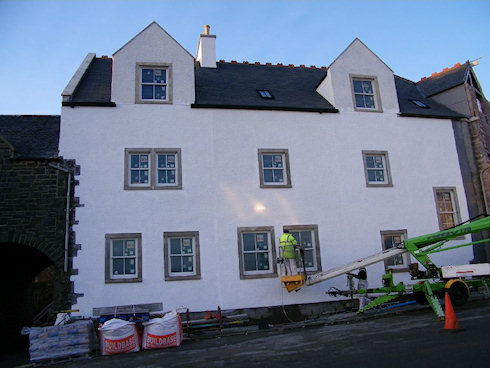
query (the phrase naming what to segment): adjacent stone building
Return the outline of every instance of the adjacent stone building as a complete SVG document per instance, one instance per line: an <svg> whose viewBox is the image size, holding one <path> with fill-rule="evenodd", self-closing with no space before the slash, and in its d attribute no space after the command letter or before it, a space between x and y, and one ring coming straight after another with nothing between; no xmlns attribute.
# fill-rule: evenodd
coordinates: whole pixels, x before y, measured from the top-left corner
<svg viewBox="0 0 490 368"><path fill-rule="evenodd" d="M427 78L423 78L417 83L417 87L426 97L434 100L469 118L453 121L453 126L468 207L469 214L471 218L489 213L490 185L490 162L489 157L490 149L490 104L485 95L473 69L478 63L468 61L462 64L458 63L451 68L447 68L440 72L436 72ZM490 244L474 246L474 263L490 262ZM474 240L483 239L483 234L473 235Z"/></svg>
<svg viewBox="0 0 490 368"><path fill-rule="evenodd" d="M76 168L73 161L65 160L58 155L58 146L60 122L60 116L0 116L0 247L3 263L0 268L2 297L0 305L0 314L2 330L2 338L15 342L23 326L32 324L35 317L43 310L47 313L38 317L46 319L50 312L68 308L75 302L73 296L73 288L70 282L74 239L70 230L74 217L73 209L74 201L73 195L75 182L73 176Z"/></svg>

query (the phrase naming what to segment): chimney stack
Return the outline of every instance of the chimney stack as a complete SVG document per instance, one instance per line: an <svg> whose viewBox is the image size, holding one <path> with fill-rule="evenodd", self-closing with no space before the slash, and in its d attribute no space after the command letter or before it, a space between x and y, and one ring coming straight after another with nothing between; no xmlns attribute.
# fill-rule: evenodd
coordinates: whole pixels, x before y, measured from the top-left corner
<svg viewBox="0 0 490 368"><path fill-rule="evenodd" d="M200 35L199 40L197 52L196 59L199 63L201 67L208 68L216 68L216 36L210 34L210 26L205 24L204 29L204 33Z"/></svg>

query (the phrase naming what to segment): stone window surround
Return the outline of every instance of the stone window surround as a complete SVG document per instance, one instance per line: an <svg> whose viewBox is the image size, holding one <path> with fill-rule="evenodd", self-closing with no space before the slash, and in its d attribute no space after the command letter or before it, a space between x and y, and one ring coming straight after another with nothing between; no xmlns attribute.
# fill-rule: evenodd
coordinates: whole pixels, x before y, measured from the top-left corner
<svg viewBox="0 0 490 368"><path fill-rule="evenodd" d="M142 282L142 233L109 233L105 235L105 283L127 283ZM110 273L111 267L110 263L111 261L111 248L110 250L112 240L118 240L120 239L135 239L137 242L137 252L136 256L137 268L137 274L132 278L112 278L111 271Z"/></svg>
<svg viewBox="0 0 490 368"><path fill-rule="evenodd" d="M404 254L400 255L403 259L403 265L389 265L387 260L384 261L385 270L386 269L392 270L394 272L407 272L409 269L409 265L411 262L409 252ZM400 236L401 240L407 239L407 229L401 229L399 230L384 230L380 231L381 239L381 246L383 251L385 250L384 241L384 236Z"/></svg>
<svg viewBox="0 0 490 368"><path fill-rule="evenodd" d="M125 148L124 167L124 190L163 190L182 189L182 175L181 152L181 148ZM149 181L149 185L133 186L130 183L130 167L129 169L130 161L129 157L131 153L140 154L148 154L150 157L150 167L148 168L150 173ZM156 156L161 153L164 154L176 154L176 181L175 185L158 185L156 182L157 171L156 162Z"/></svg>
<svg viewBox="0 0 490 368"><path fill-rule="evenodd" d="M272 278L277 277L276 249L275 248L275 234L273 226L260 226L258 227L238 227L237 230L238 245L239 269L240 279L249 279ZM270 238L269 250L270 254L270 268L269 272L260 273L254 274L244 274L244 268L242 246L242 233L258 233L260 232L267 233Z"/></svg>
<svg viewBox="0 0 490 368"><path fill-rule="evenodd" d="M172 92L173 88L172 65L171 63L162 63L140 62L136 62L135 81L135 103L140 104L172 104L172 100L173 94ZM143 68L154 69L167 69L166 82L166 90L167 98L164 100L145 100L141 99L141 71Z"/></svg>
<svg viewBox="0 0 490 368"><path fill-rule="evenodd" d="M366 150L362 150L363 163L365 176L366 186L369 187L393 187L388 151ZM366 156L370 155L377 156L383 156L385 165L384 169L385 177L385 183L377 183L369 181L367 164L366 161Z"/></svg>
<svg viewBox="0 0 490 368"><path fill-rule="evenodd" d="M322 270L320 250L319 239L318 229L318 225L314 224L309 225L287 225L283 226L283 231L288 230L291 232L313 231L314 248L315 254L314 260L316 264L316 269L310 272L321 272ZM303 269L303 265L297 265L297 269ZM309 272L308 267L306 272ZM299 239L295 239L298 241L299 245Z"/></svg>
<svg viewBox="0 0 490 368"><path fill-rule="evenodd" d="M378 80L376 76L363 75L355 74L349 74L351 90L352 97L353 103L353 107L355 111L372 112L383 112L379 87ZM356 102L353 81L356 80L368 80L372 82L374 95L375 108L362 108L356 106Z"/></svg>
<svg viewBox="0 0 490 368"><path fill-rule="evenodd" d="M195 280L201 279L200 254L199 231L186 231L182 232L163 232L164 259L165 281ZM173 274L170 274L170 261L169 240L172 238L194 238L194 247L193 251L195 259L195 270L193 275L185 275L181 276Z"/></svg>
<svg viewBox="0 0 490 368"><path fill-rule="evenodd" d="M461 215L460 211L459 204L456 187L447 186L449 187L433 187L433 191L436 211L440 230L444 230L442 223L441 217L439 211L437 197L437 193L441 191L444 192L450 192L453 205L454 206L453 211L454 215L453 217L454 225L457 225L461 223ZM457 237L460 239L461 237Z"/></svg>
<svg viewBox="0 0 490 368"><path fill-rule="evenodd" d="M259 174L260 184L260 188L292 188L292 187L289 156L288 149L258 149ZM263 163L262 156L267 154L276 155L282 155L284 158L284 164L283 171L285 176L285 180L283 184L273 183L275 184L265 184L264 181Z"/></svg>

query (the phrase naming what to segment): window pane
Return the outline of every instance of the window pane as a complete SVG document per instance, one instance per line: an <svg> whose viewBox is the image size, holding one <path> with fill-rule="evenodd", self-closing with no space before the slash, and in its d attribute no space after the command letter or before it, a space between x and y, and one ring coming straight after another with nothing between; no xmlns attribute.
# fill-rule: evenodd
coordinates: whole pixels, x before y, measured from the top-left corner
<svg viewBox="0 0 490 368"><path fill-rule="evenodd" d="M113 249L112 256L117 257L119 256L123 256L123 240L114 240L112 241Z"/></svg>
<svg viewBox="0 0 490 368"><path fill-rule="evenodd" d="M451 211L452 213L453 207L452 209L451 193L449 192L437 192L437 197L439 208L440 211L445 212Z"/></svg>
<svg viewBox="0 0 490 368"><path fill-rule="evenodd" d="M124 273L124 259L118 258L114 259L113 260L113 272L112 270L113 275L123 275Z"/></svg>
<svg viewBox="0 0 490 368"><path fill-rule="evenodd" d="M139 184L139 171L135 170L131 170L131 184Z"/></svg>
<svg viewBox="0 0 490 368"><path fill-rule="evenodd" d="M258 233L260 234L256 234L256 246L257 250L268 250L268 238L266 233Z"/></svg>
<svg viewBox="0 0 490 368"><path fill-rule="evenodd" d="M455 225L452 213L448 213L444 214L441 214L441 220L443 229L446 229L454 226Z"/></svg>
<svg viewBox="0 0 490 368"><path fill-rule="evenodd" d="M376 177L375 181L379 182L383 182L384 180L384 171L382 170L374 170L375 176Z"/></svg>
<svg viewBox="0 0 490 368"><path fill-rule="evenodd" d="M183 272L193 272L193 257L189 256L187 257L183 257L182 268L183 268Z"/></svg>
<svg viewBox="0 0 490 368"><path fill-rule="evenodd" d="M163 86L157 85L153 88L155 88L155 99L160 99L165 100L166 98L166 86Z"/></svg>
<svg viewBox="0 0 490 368"><path fill-rule="evenodd" d="M136 272L135 259L133 258L127 258L123 261L125 261L125 274L135 274Z"/></svg>
<svg viewBox="0 0 490 368"><path fill-rule="evenodd" d="M243 235L242 233L243 245L243 250L246 252L251 251L255 251L255 234L251 233L244 233Z"/></svg>
<svg viewBox="0 0 490 368"><path fill-rule="evenodd" d="M148 166L149 158L147 154L143 155L139 155L139 160L141 169L142 168L148 168Z"/></svg>
<svg viewBox="0 0 490 368"><path fill-rule="evenodd" d="M127 240L125 246L124 252L124 256L134 256L135 254L135 241L133 240Z"/></svg>
<svg viewBox="0 0 490 368"><path fill-rule="evenodd" d="M273 170L274 174L274 178L273 181L276 182L282 183L284 181L283 176L283 170Z"/></svg>
<svg viewBox="0 0 490 368"><path fill-rule="evenodd" d="M277 168L282 168L283 166L282 160L282 156L280 155L274 155L274 161L273 166Z"/></svg>
<svg viewBox="0 0 490 368"><path fill-rule="evenodd" d="M269 264L268 253L262 252L261 253L257 253L257 266L258 270L269 270Z"/></svg>
<svg viewBox="0 0 490 368"><path fill-rule="evenodd" d="M180 239L176 239L170 239L170 253L173 254L181 254L181 243Z"/></svg>
<svg viewBox="0 0 490 368"><path fill-rule="evenodd" d="M183 239L182 240L182 253L185 254L189 254L193 253L192 248L192 239L190 238L185 238Z"/></svg>
<svg viewBox="0 0 490 368"><path fill-rule="evenodd" d="M153 85L142 85L142 94L141 98L144 99L153 99Z"/></svg>
<svg viewBox="0 0 490 368"><path fill-rule="evenodd" d="M161 154L159 154L158 157L158 168L166 168L166 157L168 156Z"/></svg>
<svg viewBox="0 0 490 368"><path fill-rule="evenodd" d="M356 107L365 107L364 99L363 95L356 94L355 97L356 103Z"/></svg>
<svg viewBox="0 0 490 368"><path fill-rule="evenodd" d="M257 270L256 261L256 253L245 253L244 256L244 270L247 271L255 271Z"/></svg>
<svg viewBox="0 0 490 368"><path fill-rule="evenodd" d="M375 108L374 97L374 96L369 95L365 95L364 98L364 106L367 108Z"/></svg>
<svg viewBox="0 0 490 368"><path fill-rule="evenodd" d="M366 164L367 168L373 168L375 167L375 163L374 156L366 156Z"/></svg>
<svg viewBox="0 0 490 368"><path fill-rule="evenodd" d="M264 170L264 182L266 183L270 183L274 182L273 175L273 170Z"/></svg>
<svg viewBox="0 0 490 368"><path fill-rule="evenodd" d="M374 93L373 92L372 86L372 82L370 81L362 81L362 89L363 93L370 94Z"/></svg>
<svg viewBox="0 0 490 368"><path fill-rule="evenodd" d="M305 250L304 254L304 258L305 264L307 268L310 267L314 267L313 256L313 251L309 250ZM302 268L302 265L301 266Z"/></svg>
<svg viewBox="0 0 490 368"><path fill-rule="evenodd" d="M167 173L167 182L171 184L176 183L175 176L175 170L168 170Z"/></svg>
<svg viewBox="0 0 490 368"><path fill-rule="evenodd" d="M171 268L171 272L182 272L181 257L170 257Z"/></svg>
<svg viewBox="0 0 490 368"><path fill-rule="evenodd" d="M313 244L312 243L312 232L310 231L303 231L302 233L301 231L300 243L303 248L312 248ZM297 239L298 241L298 238L294 238Z"/></svg>
<svg viewBox="0 0 490 368"><path fill-rule="evenodd" d="M175 168L175 155L173 154L169 155L165 155L167 156L167 167L170 168Z"/></svg>
<svg viewBox="0 0 490 368"><path fill-rule="evenodd" d="M167 176L167 171L165 170L158 170L158 183L163 184L168 183Z"/></svg>
<svg viewBox="0 0 490 368"><path fill-rule="evenodd" d="M139 168L139 155L134 155L133 153L131 156L130 154L131 160L131 168Z"/></svg>
<svg viewBox="0 0 490 368"><path fill-rule="evenodd" d="M165 84L166 82L166 70L164 69L157 69L155 70L154 71L154 79L155 83L161 84Z"/></svg>
<svg viewBox="0 0 490 368"><path fill-rule="evenodd" d="M362 81L358 80L353 80L354 92L357 93L362 93L363 91L362 85Z"/></svg>
<svg viewBox="0 0 490 368"><path fill-rule="evenodd" d="M154 79L154 71L151 69L142 69L142 82L145 83L153 83Z"/></svg>
<svg viewBox="0 0 490 368"><path fill-rule="evenodd" d="M272 165L273 161L273 156L271 155L263 155L263 167L266 168L266 167L268 168L274 166Z"/></svg>
<svg viewBox="0 0 490 368"><path fill-rule="evenodd" d="M144 184L148 184L148 170L141 170L140 173L140 180L139 178L140 183Z"/></svg>
<svg viewBox="0 0 490 368"><path fill-rule="evenodd" d="M383 162L382 156L375 156L373 157L374 161L374 167L378 168L382 168L384 167Z"/></svg>

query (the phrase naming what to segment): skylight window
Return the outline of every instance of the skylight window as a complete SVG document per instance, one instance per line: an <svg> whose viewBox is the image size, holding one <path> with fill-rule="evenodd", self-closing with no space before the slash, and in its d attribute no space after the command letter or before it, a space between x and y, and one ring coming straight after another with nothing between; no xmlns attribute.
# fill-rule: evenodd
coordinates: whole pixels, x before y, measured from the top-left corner
<svg viewBox="0 0 490 368"><path fill-rule="evenodd" d="M268 90L257 90L257 91L261 98L266 99L272 99L274 98L270 91Z"/></svg>
<svg viewBox="0 0 490 368"><path fill-rule="evenodd" d="M410 101L419 107L424 108L429 108L429 106L423 102L419 100L415 99L410 99Z"/></svg>

